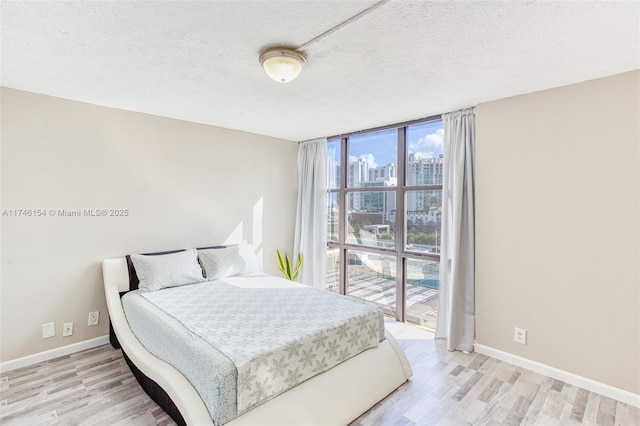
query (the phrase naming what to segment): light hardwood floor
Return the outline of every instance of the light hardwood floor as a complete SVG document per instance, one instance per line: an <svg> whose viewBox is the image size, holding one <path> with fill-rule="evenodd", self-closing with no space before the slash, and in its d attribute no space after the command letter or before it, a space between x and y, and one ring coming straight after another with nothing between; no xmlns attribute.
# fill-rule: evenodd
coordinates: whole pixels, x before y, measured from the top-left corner
<svg viewBox="0 0 640 426"><path fill-rule="evenodd" d="M353 426L384 425L567 425L576 424L599 425L640 425L640 409L482 355L447 351L442 341L435 341L431 332L389 320L387 326L405 350L414 370L412 379L355 421ZM120 351L106 345L2 374L0 389L0 425L174 425L173 421L141 390L125 363Z"/></svg>

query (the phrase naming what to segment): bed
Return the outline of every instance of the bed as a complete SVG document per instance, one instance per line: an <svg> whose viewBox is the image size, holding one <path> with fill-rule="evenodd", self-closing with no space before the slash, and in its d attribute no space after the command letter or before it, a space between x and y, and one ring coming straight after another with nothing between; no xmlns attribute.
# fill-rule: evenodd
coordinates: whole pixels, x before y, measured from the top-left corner
<svg viewBox="0 0 640 426"><path fill-rule="evenodd" d="M122 348L124 357L141 386L178 424L199 425L345 425L358 417L406 381L413 372L402 350L392 336L385 332L381 318L363 303L333 293L317 290L264 274L259 270L251 247L245 243L234 246L222 246L121 257L103 260L103 276L110 321L111 343ZM192 272L192 278L186 278L181 270L177 280L194 280L193 274L200 273L198 282L148 289L149 282L162 282L157 267L176 274L175 259L180 256L180 269L187 258ZM312 347L320 353L305 371L303 352L308 354ZM257 323L261 331L243 334L244 322ZM268 369L270 394L258 391L262 378L266 384ZM305 328L296 339L308 339L295 341L289 337L297 326ZM341 346L338 340L341 334L352 337L352 343ZM303 309L305 321L293 321L302 315L293 313L295 305ZM300 349L300 365L294 364L291 352ZM258 353L258 347L272 345L269 354ZM235 311L251 312L250 316L234 316ZM196 360L182 361L188 355ZM277 367L286 364L288 371ZM292 370L297 381L291 381ZM321 320L323 329L316 327ZM243 305L233 305L234 300Z"/></svg>

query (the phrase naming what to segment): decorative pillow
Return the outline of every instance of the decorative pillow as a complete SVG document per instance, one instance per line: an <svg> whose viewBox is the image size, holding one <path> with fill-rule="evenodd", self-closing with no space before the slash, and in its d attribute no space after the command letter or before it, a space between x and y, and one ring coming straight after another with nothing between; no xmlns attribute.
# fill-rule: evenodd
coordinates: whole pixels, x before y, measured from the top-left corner
<svg viewBox="0 0 640 426"><path fill-rule="evenodd" d="M243 240L240 244L223 248L198 250L198 255L205 273L206 280L213 280L227 277L255 272L260 272L259 264L252 246Z"/></svg>
<svg viewBox="0 0 640 426"><path fill-rule="evenodd" d="M203 273L197 258L197 249L191 249L184 251L162 255L145 255L133 254L130 256L135 268L139 281L139 288L141 292L159 290L163 288L172 287L195 283L204 281Z"/></svg>

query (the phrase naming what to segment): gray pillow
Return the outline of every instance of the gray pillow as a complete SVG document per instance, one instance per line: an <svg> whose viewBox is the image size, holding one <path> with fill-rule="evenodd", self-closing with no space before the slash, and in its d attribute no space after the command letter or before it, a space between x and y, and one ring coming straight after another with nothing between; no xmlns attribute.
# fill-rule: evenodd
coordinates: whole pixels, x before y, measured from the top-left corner
<svg viewBox="0 0 640 426"><path fill-rule="evenodd" d="M253 247L245 241L240 244L223 248L207 249L199 250L198 255L205 273L206 280L212 280L255 272L260 272L260 267L254 251Z"/></svg>
<svg viewBox="0 0 640 426"><path fill-rule="evenodd" d="M139 279L139 288L141 292L160 290L160 289L170 287L180 286L204 281L202 269L198 261L196 248L184 251L162 255L153 255L153 256L134 254L130 256Z"/></svg>

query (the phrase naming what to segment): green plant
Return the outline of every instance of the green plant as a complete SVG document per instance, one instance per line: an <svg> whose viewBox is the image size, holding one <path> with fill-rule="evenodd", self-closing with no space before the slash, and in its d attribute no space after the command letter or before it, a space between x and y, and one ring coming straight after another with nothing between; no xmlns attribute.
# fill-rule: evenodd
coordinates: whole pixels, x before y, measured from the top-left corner
<svg viewBox="0 0 640 426"><path fill-rule="evenodd" d="M302 256L299 252L298 257L298 261L295 270L292 270L292 265L288 256L285 254L283 258L279 250L276 250L279 268L287 279L294 281L297 279L303 260Z"/></svg>

